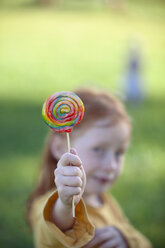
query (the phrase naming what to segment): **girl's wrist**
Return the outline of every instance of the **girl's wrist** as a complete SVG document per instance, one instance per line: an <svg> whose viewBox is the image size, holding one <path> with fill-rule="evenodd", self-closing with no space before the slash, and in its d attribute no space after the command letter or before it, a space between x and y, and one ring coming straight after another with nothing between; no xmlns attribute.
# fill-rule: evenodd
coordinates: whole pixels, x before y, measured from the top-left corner
<svg viewBox="0 0 165 248"><path fill-rule="evenodd" d="M66 204L62 202L60 198L58 198L55 204L56 206L54 207L58 207L56 208L60 209L60 211L65 213L66 214L72 214L72 205Z"/></svg>
<svg viewBox="0 0 165 248"><path fill-rule="evenodd" d="M60 198L58 198L59 202L59 204L61 208L62 209L69 212L70 211L72 211L72 205L70 204L66 204L62 202Z"/></svg>
<svg viewBox="0 0 165 248"><path fill-rule="evenodd" d="M58 198L54 206L53 211L53 220L56 225L63 231L69 230L73 226L74 222L74 219L72 215L72 206L64 204L61 200L62 199Z"/></svg>

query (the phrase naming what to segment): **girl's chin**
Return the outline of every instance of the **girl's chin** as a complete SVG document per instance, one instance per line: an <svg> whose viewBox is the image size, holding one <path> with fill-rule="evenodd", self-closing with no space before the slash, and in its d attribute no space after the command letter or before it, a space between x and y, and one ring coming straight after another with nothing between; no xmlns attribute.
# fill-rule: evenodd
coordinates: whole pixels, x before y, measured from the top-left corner
<svg viewBox="0 0 165 248"><path fill-rule="evenodd" d="M105 186L94 187L94 188L90 190L86 190L86 193L90 194L94 194L99 195L104 193L109 190L112 186L113 185L105 185L107 186L103 185Z"/></svg>
<svg viewBox="0 0 165 248"><path fill-rule="evenodd" d="M103 193L108 190L112 187L112 184L107 184L109 185L105 185L101 187L100 187L99 191L101 192L99 193Z"/></svg>

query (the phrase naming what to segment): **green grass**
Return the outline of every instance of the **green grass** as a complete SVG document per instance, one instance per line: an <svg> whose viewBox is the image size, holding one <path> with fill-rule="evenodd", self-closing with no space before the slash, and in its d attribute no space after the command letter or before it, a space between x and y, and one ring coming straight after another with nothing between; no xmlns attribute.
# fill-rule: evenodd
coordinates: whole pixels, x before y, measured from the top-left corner
<svg viewBox="0 0 165 248"><path fill-rule="evenodd" d="M32 189L37 175L41 152L47 131L46 127L42 120L41 113L42 104L46 97L54 91L65 90L71 90L82 85L90 85L116 92L122 93L120 79L123 75L128 44L132 40L136 40L141 48L144 68L143 75L147 96L147 100L139 106L127 106L128 112L132 118L133 130L132 142L125 161L125 169L119 181L112 190L132 223L151 239L156 248L164 248L165 244L164 229L165 216L164 211L165 198L164 193L164 177L165 171L164 162L165 158L164 151L165 134L164 130L165 116L164 112L165 100L164 67L165 57L164 50L165 40L163 3L146 4L136 3L129 5L126 12L120 13L103 9L90 11L45 9L41 8L17 9L1 9L0 14L0 105L1 118L0 123L0 164L1 168L0 179L0 204L1 208L0 217L0 247L27 248L32 247L32 237L24 221L25 213L25 204L28 194Z"/></svg>

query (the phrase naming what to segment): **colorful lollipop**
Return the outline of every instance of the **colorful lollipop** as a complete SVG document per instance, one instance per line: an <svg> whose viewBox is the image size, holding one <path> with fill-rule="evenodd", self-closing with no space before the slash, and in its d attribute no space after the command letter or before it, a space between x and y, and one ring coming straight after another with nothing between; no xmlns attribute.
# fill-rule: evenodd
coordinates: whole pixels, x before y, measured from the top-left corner
<svg viewBox="0 0 165 248"><path fill-rule="evenodd" d="M84 106L82 101L81 100L75 93L71 92L59 92L53 94L49 97L48 97L43 106L42 113L43 118L46 124L53 130L60 133L66 132L67 136L68 152L70 152L70 146L69 133L72 131L73 127L80 123L83 117L84 113ZM75 217L75 215L74 198L73 197L72 204L73 217Z"/></svg>
<svg viewBox="0 0 165 248"><path fill-rule="evenodd" d="M43 106L42 113L43 118L47 125L52 129L57 132L66 132L70 133L72 131L73 127L80 123L83 117L84 113L84 106L81 100L75 93L69 92L57 92L59 93L55 93L49 97L46 101Z"/></svg>

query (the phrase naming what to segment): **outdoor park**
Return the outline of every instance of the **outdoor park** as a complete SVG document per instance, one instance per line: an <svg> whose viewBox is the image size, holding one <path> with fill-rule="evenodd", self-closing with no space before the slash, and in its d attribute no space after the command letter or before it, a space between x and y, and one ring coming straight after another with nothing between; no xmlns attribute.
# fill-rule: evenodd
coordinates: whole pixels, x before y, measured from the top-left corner
<svg viewBox="0 0 165 248"><path fill-rule="evenodd" d="M2 0L0 4L0 125L0 208L0 248L28 248L33 247L32 235L26 223L26 201L35 184L38 173L42 150L48 129L43 122L41 112L43 103L48 96L57 91L73 90L81 86L99 88L111 92L124 101L133 125L131 144L125 159L125 165L123 173L117 184L112 188L112 192L122 206L124 211L133 225L148 237L156 248L165 248L165 237L164 233L165 227L165 168L164 164L165 158L164 148L165 134L164 128L165 118L165 71L164 67L165 61L165 3L161 1L144 0L120 1L116 4L112 1L103 1L99 0L93 1L56 1L8 0ZM126 89L129 68L130 48L132 44L136 46L136 52L140 54L137 59L140 64L138 73L143 97L138 99L126 99L127 94Z"/></svg>

